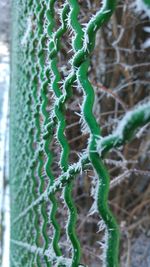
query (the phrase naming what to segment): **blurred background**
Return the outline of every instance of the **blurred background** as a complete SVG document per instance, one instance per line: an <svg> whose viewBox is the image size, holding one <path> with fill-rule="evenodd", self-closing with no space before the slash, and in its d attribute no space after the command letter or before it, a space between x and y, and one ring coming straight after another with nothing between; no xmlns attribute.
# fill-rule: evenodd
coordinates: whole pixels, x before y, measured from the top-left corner
<svg viewBox="0 0 150 267"><path fill-rule="evenodd" d="M133 108L136 104L146 102L150 97L150 9L144 4L143 0L128 0L124 1L119 1L117 9L110 22L99 31L96 42L96 48L92 58L92 64L90 70L90 79L94 87L96 99L95 103L94 114L101 125L103 135L109 134L116 126L118 121L128 110ZM121 230L121 248L120 255L122 267L150 267L150 153L150 124L140 130L133 142L118 151L114 149L108 156L105 161L109 170L112 182L117 178L117 183L112 183L110 194L110 202L111 208L116 216ZM11 18L10 2L5 0L0 0L0 110L0 243L0 264L4 267L9 267L9 198L8 175L8 97L10 64ZM91 177L94 173L85 173L76 180L74 194L75 201L79 214L77 232L80 237L84 256L82 261L89 266L95 267L99 266L99 238L97 225L99 218L96 214L89 216L93 199L91 195ZM82 92L74 92L74 96L68 104L66 114L66 118L68 126L67 135L71 149L70 163L77 161L79 153L86 147L88 136L79 126L80 116L80 103L82 103L83 97ZM79 18L81 23L86 23L92 14L96 13L99 7L99 1L95 0L78 0L82 10ZM69 68L67 64L69 47L64 40L62 44L62 50L60 58L60 68L62 68L62 76L67 75ZM64 224L66 212L60 205L59 216L60 224ZM58 156L60 152L60 148L54 146L55 161L59 162ZM59 174L59 166L54 166L53 172L58 176ZM57 8L59 8L59 2Z"/></svg>
<svg viewBox="0 0 150 267"><path fill-rule="evenodd" d="M0 3L0 62L0 266L4 267L9 267L9 208L9 199L8 176L8 106L9 84L10 60L10 41L11 37L10 30L10 18L11 14L10 9L10 0L2 0Z"/></svg>

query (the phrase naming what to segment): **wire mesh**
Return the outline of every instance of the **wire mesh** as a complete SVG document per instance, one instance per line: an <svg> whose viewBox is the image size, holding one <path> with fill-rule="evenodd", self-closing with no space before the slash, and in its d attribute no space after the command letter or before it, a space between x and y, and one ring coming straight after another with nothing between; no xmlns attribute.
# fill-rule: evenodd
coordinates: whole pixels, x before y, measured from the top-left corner
<svg viewBox="0 0 150 267"><path fill-rule="evenodd" d="M144 104L127 114L119 124L117 129L110 136L102 137L100 127L93 113L94 99L94 90L90 82L88 73L92 51L94 50L96 34L99 29L110 17L115 9L116 1L105 0L97 13L92 15L86 24L82 25L79 18L81 7L76 0L61 1L49 0L29 0L23 1L13 0L13 21L12 30L13 34L12 47L12 63L10 120L11 124L10 135L10 171L11 193L11 266L82 266L80 238L76 235L77 215L77 208L74 202L73 195L74 182L78 174L92 166L94 170L97 181L95 196L95 207L101 218L105 232L105 237L103 249L103 266L118 267L119 232L117 223L108 206L109 180L109 175L102 161L105 155L111 148L120 146L131 139L136 129L142 126L150 121L150 103ZM68 103L73 96L74 90L82 91L81 116L88 135L88 139L86 147L79 156L77 161L70 161L70 145L67 138L66 112ZM63 55L62 50L63 45L67 45L71 56L66 60L67 76L63 75L59 63ZM60 197L67 211L66 216L67 222L63 221L63 230L58 219L58 209ZM67 253L61 246L62 232L66 233L67 241L63 240L67 247Z"/></svg>

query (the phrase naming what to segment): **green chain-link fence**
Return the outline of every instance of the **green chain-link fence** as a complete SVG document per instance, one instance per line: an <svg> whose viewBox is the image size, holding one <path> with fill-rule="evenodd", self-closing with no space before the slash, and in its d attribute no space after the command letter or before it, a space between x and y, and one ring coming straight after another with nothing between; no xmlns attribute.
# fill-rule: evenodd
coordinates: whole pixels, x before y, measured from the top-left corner
<svg viewBox="0 0 150 267"><path fill-rule="evenodd" d="M12 47L12 62L10 124L10 173L11 195L11 267L20 266L70 266L74 267L82 266L80 238L76 233L77 211L73 196L74 182L78 174L90 168L94 170L97 181L95 196L95 208L98 212L103 223L102 227L105 232L103 260L104 266L113 267L119 266L118 260L119 234L118 226L108 206L109 176L106 168L103 163L104 156L111 148L121 146L132 138L137 129L150 121L150 103L146 103L127 113L113 133L105 137L101 136L101 129L93 114L94 96L94 90L89 79L89 70L91 54L94 49L96 34L99 29L110 17L115 9L116 1L108 0L102 1L101 8L86 21L85 25L80 23L81 7L76 0L59 1L51 0L13 0L13 21L12 30L13 34ZM78 91L82 92L83 98L80 108L80 115L88 134L88 142L82 153L78 156L78 160L70 160L70 147L67 137L67 123L66 114L67 106L72 97L78 97ZM63 222L63 229L59 222L58 209L60 197L67 208L66 221ZM70 59L66 58L66 66L60 67L59 63L63 54L63 48L67 43L70 54ZM68 76L62 75L64 68L68 68ZM65 241L68 246L65 250L62 245ZM66 234L67 242L61 237Z"/></svg>

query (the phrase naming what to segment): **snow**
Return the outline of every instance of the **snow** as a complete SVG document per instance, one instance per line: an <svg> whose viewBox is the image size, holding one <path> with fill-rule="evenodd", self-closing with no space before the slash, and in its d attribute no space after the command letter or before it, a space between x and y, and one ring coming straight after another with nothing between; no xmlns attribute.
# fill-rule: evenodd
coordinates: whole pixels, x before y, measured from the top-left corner
<svg viewBox="0 0 150 267"><path fill-rule="evenodd" d="M143 0L136 0L131 6L135 11L136 13L141 14L143 18L145 17L149 17L150 19L150 4L149 6L143 2L145 1Z"/></svg>
<svg viewBox="0 0 150 267"><path fill-rule="evenodd" d="M150 27L147 26L143 28L145 32L150 33Z"/></svg>
<svg viewBox="0 0 150 267"><path fill-rule="evenodd" d="M149 38L142 44L142 48L145 49L149 48L150 46L150 38Z"/></svg>

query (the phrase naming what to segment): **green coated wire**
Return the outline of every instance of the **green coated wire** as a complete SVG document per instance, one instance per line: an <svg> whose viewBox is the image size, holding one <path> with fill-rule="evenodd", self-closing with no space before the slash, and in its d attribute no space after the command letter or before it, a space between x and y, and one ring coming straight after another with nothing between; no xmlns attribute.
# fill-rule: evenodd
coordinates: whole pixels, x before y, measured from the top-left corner
<svg viewBox="0 0 150 267"><path fill-rule="evenodd" d="M131 140L135 135L138 129L150 122L150 102L138 106L124 116L113 133L105 137L101 137L101 130L93 114L93 109L95 94L92 86L88 78L88 71L90 64L90 58L95 46L96 33L104 23L108 21L115 9L116 1L104 0L100 9L83 28L80 23L79 18L80 7L77 0L66 0L61 7L59 28L55 29L57 0L29 0L23 1L13 0L13 36L12 45L13 49L12 58L11 96L10 133L10 161L11 197L11 266L29 267L58 266L77 267L81 265L81 247L76 232L77 210L72 195L75 177L83 170L87 170L89 166L93 168L98 178L96 197L97 210L105 225L105 244L103 256L103 267L118 267L119 239L119 230L115 219L108 206L109 185L110 181L108 172L103 163L104 156L113 148L118 148ZM66 128L65 110L68 101L72 96L72 87L76 84L82 89L84 96L81 111L84 120L88 128L89 136L87 149L81 156L80 161L69 166L69 157L70 149L65 132ZM58 204L56 194L59 190L65 201L68 211L67 223L65 228L72 250L69 260L65 257L59 243L61 230L57 220ZM72 34L71 46L73 55L70 61L71 68L68 76L62 81L59 66L59 55L63 38L70 30ZM53 174L52 167L54 162L52 148L53 136L55 129L57 140L61 147L60 163L61 174L56 180ZM53 235L48 232L49 224L53 229ZM143 0L148 5L150 0ZM49 115L49 108L52 109ZM54 97L54 103L51 102Z"/></svg>
<svg viewBox="0 0 150 267"><path fill-rule="evenodd" d="M41 194L43 190L44 184L42 174L44 162L43 155L43 151L41 146L40 148L41 142L41 135L42 129L41 131L40 112L40 108L41 102L40 98L41 96L41 92L38 92L38 87L42 88L41 87L41 84L39 82L41 81L44 63L43 48L42 50L44 36L43 38L42 36L44 31L43 30L43 24L44 12L44 8L41 4L41 0L37 0L35 1L36 5L37 23L37 31L38 45L37 56L39 65L37 71L37 77L36 75L37 80L37 84L35 88L35 111L36 109L35 116L35 120L37 132L36 137L36 141L39 145L39 149L37 155L38 155L37 172L40 182L38 190L39 194ZM36 229L37 233L36 238L36 242L37 246L41 247L44 239L46 246L47 238L45 234L45 220L47 219L45 215L45 203L42 204L40 208L40 212L39 210L35 213L41 214L41 218L43 219L41 223L41 225L39 225L39 219L37 216L35 221L36 225ZM40 267L42 263L40 256L37 253L36 260L37 266ZM47 266L51 266L49 262ZM47 261L47 259L45 256L45 260Z"/></svg>
<svg viewBox="0 0 150 267"><path fill-rule="evenodd" d="M32 89L32 83L33 85L34 81L31 74L33 70L34 58L33 53L34 55L34 44L35 40L34 33L30 33L32 34L30 38L29 36L29 49L30 47L29 63L30 65L26 67L30 76L31 76L29 81L29 78L28 80L31 87ZM30 148L32 152L32 158L34 157L34 153L33 146L34 140L33 133L33 129L32 125L34 120L34 117L32 110L28 113L30 114L29 123L31 126L31 132L29 131ZM27 173L27 178L25 179L31 180L33 184L31 187L31 191L30 188L26 189L28 195L32 194L33 191L33 196L35 199L34 190L35 181L34 172L34 167L32 170ZM34 226L38 225L38 221L37 219L38 217L37 210L34 209L34 213L33 211L34 216L33 216L31 211L31 216L28 220L28 223L25 223L28 225L30 221L30 225L32 225L32 223L36 230L36 227ZM31 1L30 0L30 4L27 4L28 10L29 8L29 12L34 12L35 6L35 2ZM29 101L27 98L27 105L29 105L29 103L32 107L32 90L31 92L30 90L28 95ZM34 243L35 241L34 236L36 235L32 233L30 235L31 241L32 239L34 240L28 243ZM34 256L32 260L31 261L31 265L34 260ZM34 222L37 221L37 224L34 225ZM31 202L27 204L29 205ZM30 229L29 225L28 228ZM32 179L30 178L31 176L32 178ZM32 222L33 219L33 224ZM34 232L36 231L35 229ZM32 116L33 118L31 118ZM31 124L30 123L31 121ZM30 192L32 193L29 193Z"/></svg>
<svg viewBox="0 0 150 267"><path fill-rule="evenodd" d="M119 123L117 128L114 132L114 133L102 138L99 138L101 139L97 141L97 151L102 158L104 158L107 151L107 154L113 147L118 148L128 142L132 140L130 139L126 140L124 134L125 130L128 129L128 135L134 137L139 127L141 127L149 123L150 121L150 104L149 102L145 104L140 106L139 108L135 108L135 110L130 111ZM85 154L80 160L77 164L71 165L68 169L66 173L62 174L59 178L47 191L40 199L39 202L37 200L33 205L33 207L41 203L47 196L52 195L63 188L66 184L68 182L72 180L75 174L76 174L80 173L81 169L81 168L86 169L86 166L89 166L90 161L87 154ZM137 125L134 124L134 119L133 121L134 116L140 116L140 118ZM23 211L22 216L19 216L12 222L15 223L21 218L27 214ZM106 146L107 144L107 148L106 150ZM120 129L122 130L117 130Z"/></svg>
<svg viewBox="0 0 150 267"><path fill-rule="evenodd" d="M21 93L20 96L22 96ZM27 231L26 234L27 236ZM23 261L23 256L22 259ZM19 94L18 93L18 95L19 95ZM18 112L18 114L19 114L19 113ZM18 148L19 150L19 147ZM18 181L19 181L19 180L18 179ZM31 197L31 196L30 195L30 197ZM28 216L27 215L27 217L28 217ZM25 224L24 225L25 227ZM22 228L23 230L23 227ZM30 230L29 229L29 231L30 231ZM22 230L22 232L23 232L23 231ZM20 256L20 258L21 258L21 257Z"/></svg>
<svg viewBox="0 0 150 267"><path fill-rule="evenodd" d="M46 9L46 4L43 2L39 2L39 11L40 9L39 17L39 21L38 25L40 25L39 30L39 35L43 35L41 38L40 39L40 46L38 56L39 60L39 64L40 68L39 74L41 82L41 98L42 96L43 89L44 83L44 71L45 71L44 67L45 65L44 50L46 47L46 37L44 34L43 36L44 30L44 26L45 26L43 22L44 20L44 16ZM48 248L49 244L49 238L47 234L47 229L48 219L49 217L47 213L47 202L41 204L41 214L43 219L42 222L42 227L41 231L44 241L43 248L44 246L44 251ZM41 158L41 167L38 171L40 179L40 182L39 191L41 195L44 190L45 186L44 176L43 178L42 176L42 172L44 165L44 158L43 147L42 145L41 150L39 157ZM51 267L51 263L47 257L45 255L44 258L47 266L50 267ZM41 111L43 111L43 110L41 107Z"/></svg>
<svg viewBox="0 0 150 267"><path fill-rule="evenodd" d="M62 253L58 244L60 237L60 227L57 222L55 216L56 216L57 208L58 204L57 203L54 195L51 195L50 198L53 204L53 206L51 210L51 216L50 214L52 224L53 224L55 231L52 242L53 244L53 248L57 256L61 256L63 254ZM67 12L68 14L68 7L67 5L63 7L62 14L62 27L60 27L54 35L53 40L49 39L51 40L49 46L50 57L53 58L54 55L57 55L57 51L59 48L59 40L66 30L66 23L65 23ZM53 33L54 21L53 19L54 15L54 5L55 1L50 1L50 5L48 10L47 13L47 18L49 22L48 27L48 34L51 38ZM60 98L61 93L57 85L60 79L59 72L57 71L56 60L54 60L51 63L53 71L58 78L58 81L57 78L54 81L53 88L56 96ZM47 162L47 171L49 174L51 176L49 168L49 162ZM48 151L49 144L49 140L46 145L46 143L45 142L45 146ZM54 177L51 177L51 185L52 186L54 182ZM51 125L49 128L48 126L48 131L52 131ZM46 134L46 138L48 137Z"/></svg>
<svg viewBox="0 0 150 267"><path fill-rule="evenodd" d="M150 8L150 0L143 0L143 2L148 6L146 7Z"/></svg>
<svg viewBox="0 0 150 267"><path fill-rule="evenodd" d="M26 236L28 236L28 231L31 231L29 229L31 228L29 228L27 232L26 231ZM24 120L24 125L26 125L26 120ZM27 147L26 153L28 153L28 149ZM26 219L27 221L28 219L28 215ZM30 195L30 197L28 199L32 197ZM23 95L22 93L21 97ZM19 147L18 148L19 150ZM18 181L19 181L19 180L18 179ZM23 228L22 227L22 229L23 229Z"/></svg>
<svg viewBox="0 0 150 267"><path fill-rule="evenodd" d="M76 232L77 211L73 200L72 197L73 184L74 185L73 181L71 181L66 184L64 191L64 198L66 203L69 210L69 214L68 218L67 227L66 226L67 233L72 245L72 262L71 266L74 267L79 265L80 264L81 254L81 247ZM83 32L80 24L78 21L78 17L80 9L77 1L73 0L74 1L68 1L70 8L70 12L68 18L68 23L70 27L73 31L75 35L74 35L72 43L72 46L75 53L82 47L83 43ZM69 78L64 83L64 87L66 95L65 96L65 101L67 100L71 93L71 86L74 83L76 76L73 70ZM68 170L68 165L67 168Z"/></svg>
<svg viewBox="0 0 150 267"><path fill-rule="evenodd" d="M91 162L93 167L97 174L99 182L97 186L98 188L97 198L96 200L99 213L103 220L106 227L107 238L106 240L106 253L103 257L104 266L113 267L118 267L118 251L119 235L118 226L113 215L111 213L108 207L109 178L109 177L96 149L97 147L97 138L100 137L101 133L100 129L93 114L94 96L94 91L88 79L88 69L90 63L88 59L89 55L94 48L95 44L95 39L97 30L109 19L115 8L116 1L104 1L101 9L90 21L85 29L84 38L86 42L83 47L76 59L74 63L77 61L78 63L77 67L79 68L77 74L78 79L79 83L82 87L84 92L83 112L84 118L89 128L90 133L89 146L89 158Z"/></svg>
<svg viewBox="0 0 150 267"><path fill-rule="evenodd" d="M48 34L50 38L49 47L49 51L50 55L49 56L51 60L50 61L50 73L53 77L52 78L53 81L51 87L55 94L55 97L58 98L61 96L61 92L59 88L58 83L60 80L60 76L59 72L57 68L57 52L54 53L54 56L52 56L55 45L56 39L55 42L53 37L52 39L54 25L55 22L53 16L54 18L54 7L55 1L50 1L49 12L47 12L47 18L49 22L48 27ZM51 220L55 230L55 233L52 240L53 248L57 256L61 256L62 254L61 250L58 243L60 238L60 227L55 219L58 205L56 201L55 196L50 196L51 200L53 204L53 206L51 210ZM61 112L59 108L55 105L54 110L55 108L55 113L57 118L58 124L60 125L60 129L63 126L64 122L63 114ZM60 29L59 28L60 36L66 31L66 27L65 20L61 20L65 22L64 23ZM53 178L52 181L51 185L53 184L54 180ZM63 15L66 16L66 13ZM60 144L63 146L63 143Z"/></svg>

